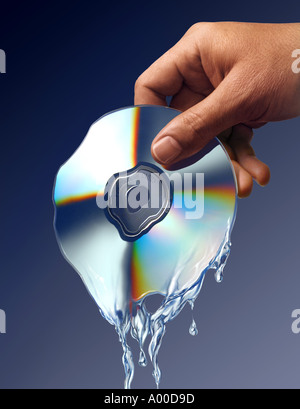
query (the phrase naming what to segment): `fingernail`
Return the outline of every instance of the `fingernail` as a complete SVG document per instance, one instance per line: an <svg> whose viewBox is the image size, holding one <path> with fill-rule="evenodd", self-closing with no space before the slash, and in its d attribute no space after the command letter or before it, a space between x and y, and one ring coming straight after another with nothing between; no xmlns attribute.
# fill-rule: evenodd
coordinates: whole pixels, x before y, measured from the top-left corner
<svg viewBox="0 0 300 409"><path fill-rule="evenodd" d="M160 163L165 164L169 163L173 161L182 153L182 149L178 142L173 138L169 136L165 136L167 137L164 137L153 145L153 152L155 157Z"/></svg>

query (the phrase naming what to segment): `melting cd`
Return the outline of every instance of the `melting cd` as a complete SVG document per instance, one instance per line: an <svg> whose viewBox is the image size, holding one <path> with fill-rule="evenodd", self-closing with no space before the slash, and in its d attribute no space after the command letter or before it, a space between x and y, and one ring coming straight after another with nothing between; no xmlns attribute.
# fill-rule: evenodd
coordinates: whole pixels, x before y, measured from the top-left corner
<svg viewBox="0 0 300 409"><path fill-rule="evenodd" d="M151 143L158 132L181 112L166 107L150 106L134 106L112 112L102 117L92 125L81 145L64 165L60 168L56 178L54 190L55 218L55 232L63 255L79 274L102 314L117 329L124 351L125 387L129 389L133 376L134 368L131 350L126 340L129 330L140 346L140 365L145 366L147 361L143 346L146 338L150 334L149 354L154 367L153 375L158 386L160 380L160 372L157 361L157 356L167 322L175 318L187 302L192 306L200 290L206 273L211 269L215 270L217 281L221 281L224 267L230 252L230 236L236 214L236 182L231 163L224 148L216 138L202 151L188 162L179 164L180 169L164 170L151 156ZM149 312L144 301L152 294L161 294L164 300L155 312ZM189 333L198 333L194 319Z"/></svg>

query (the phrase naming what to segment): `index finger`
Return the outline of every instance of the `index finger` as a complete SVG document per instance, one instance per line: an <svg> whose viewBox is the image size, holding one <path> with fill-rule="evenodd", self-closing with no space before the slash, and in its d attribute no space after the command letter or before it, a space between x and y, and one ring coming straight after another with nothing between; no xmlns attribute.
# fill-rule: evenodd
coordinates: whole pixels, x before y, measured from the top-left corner
<svg viewBox="0 0 300 409"><path fill-rule="evenodd" d="M173 47L151 65L137 80L135 84L135 94L134 101L135 105L152 104L166 106L166 96L172 96L179 92L183 84L183 78L176 64L176 51Z"/></svg>

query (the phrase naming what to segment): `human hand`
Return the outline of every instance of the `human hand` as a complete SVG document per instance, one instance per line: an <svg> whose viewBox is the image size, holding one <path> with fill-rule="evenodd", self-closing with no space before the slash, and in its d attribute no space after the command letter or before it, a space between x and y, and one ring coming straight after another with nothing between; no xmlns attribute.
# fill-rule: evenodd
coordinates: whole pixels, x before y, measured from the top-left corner
<svg viewBox="0 0 300 409"><path fill-rule="evenodd" d="M292 51L300 47L300 24L268 24L222 22L218 23L198 23L192 26L179 42L149 67L137 80L135 86L135 105L145 104L166 105L166 96L172 96L170 107L184 111L159 132L152 144L152 154L155 160L167 168L201 150L213 137L218 136L223 143L231 159L237 178L239 197L247 197L251 192L254 178L261 186L266 185L271 177L268 166L255 157L255 153L250 144L253 134L252 129L260 127L270 121L278 121L292 118L300 115L300 74L295 74L292 70Z"/></svg>

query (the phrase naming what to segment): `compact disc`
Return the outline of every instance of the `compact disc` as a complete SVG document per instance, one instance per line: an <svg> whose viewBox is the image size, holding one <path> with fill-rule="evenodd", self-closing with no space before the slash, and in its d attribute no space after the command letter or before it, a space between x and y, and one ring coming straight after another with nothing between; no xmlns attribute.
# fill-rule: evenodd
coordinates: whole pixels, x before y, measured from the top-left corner
<svg viewBox="0 0 300 409"><path fill-rule="evenodd" d="M133 106L114 111L103 116L91 126L81 145L59 170L54 186L55 230L63 255L81 276L90 293L107 319L114 323L115 311L124 312L130 303L137 303L149 294L158 293L166 297L176 297L192 287L207 270L215 267L228 240L234 222L236 210L236 181L230 160L224 148L216 138L189 163L181 164L181 169L165 170L151 156L151 143L158 132L181 112L166 107L150 106Z"/></svg>

